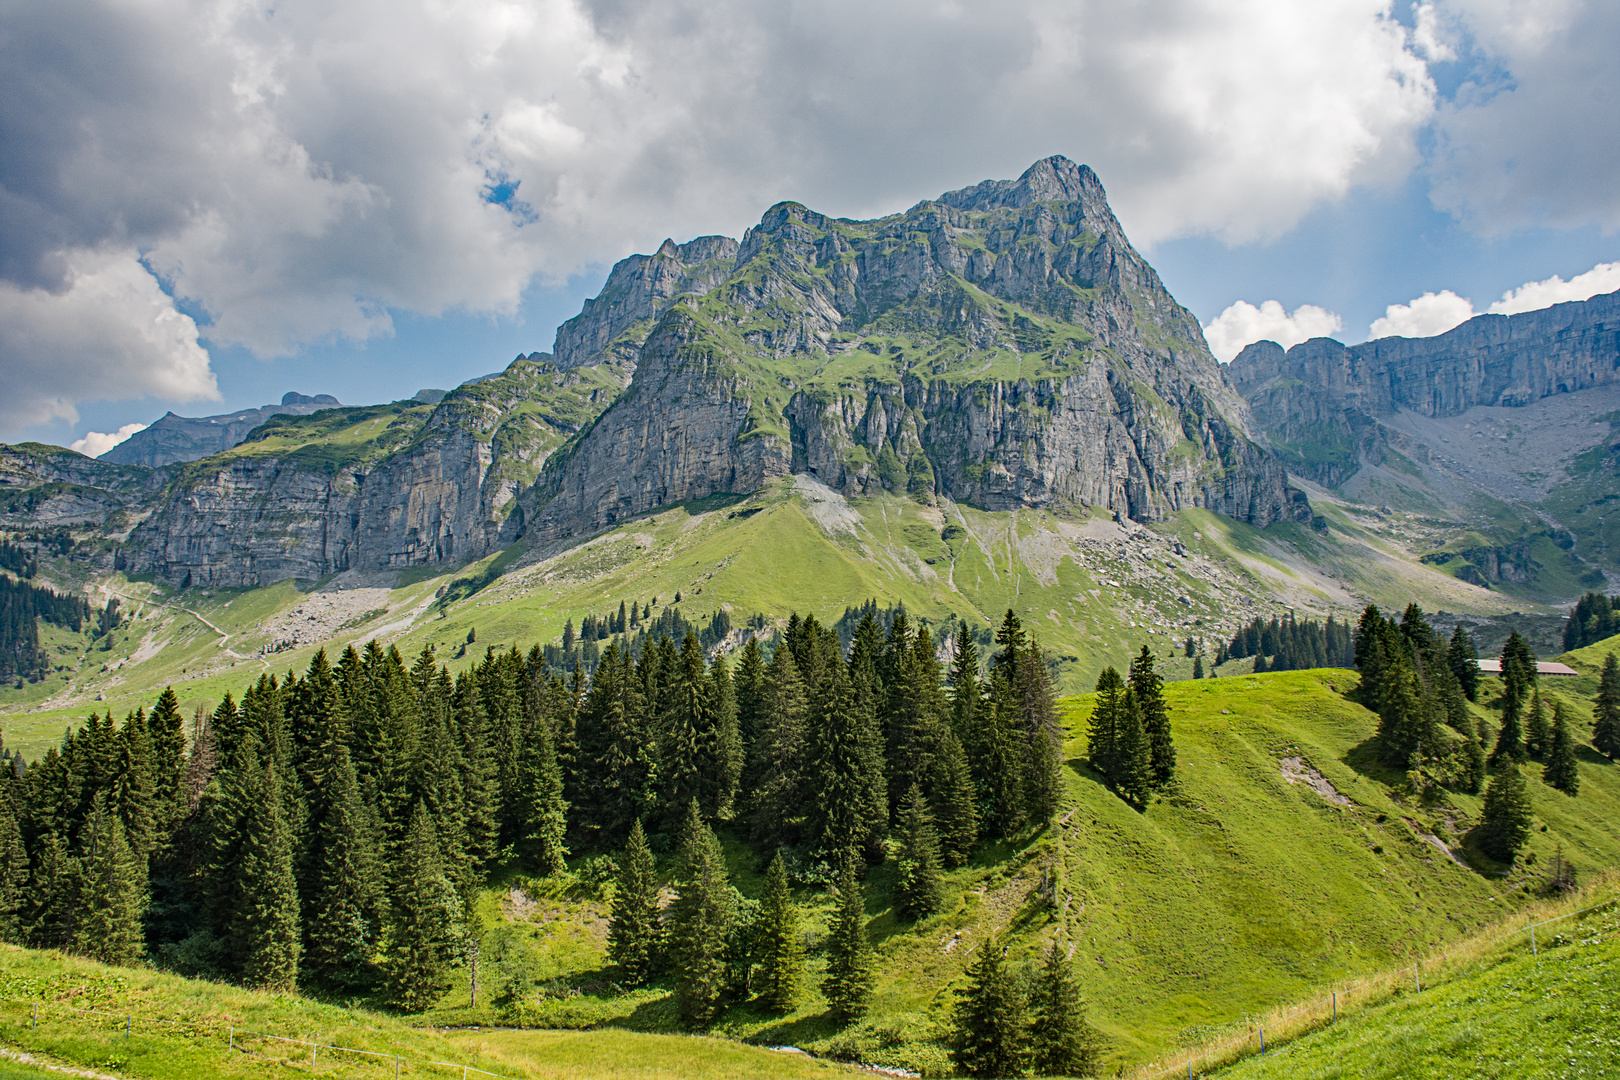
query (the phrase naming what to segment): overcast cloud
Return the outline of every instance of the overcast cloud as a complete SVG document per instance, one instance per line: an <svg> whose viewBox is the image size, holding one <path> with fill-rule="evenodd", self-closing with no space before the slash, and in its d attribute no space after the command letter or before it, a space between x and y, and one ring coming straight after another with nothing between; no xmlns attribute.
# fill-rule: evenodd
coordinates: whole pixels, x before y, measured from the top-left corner
<svg viewBox="0 0 1620 1080"><path fill-rule="evenodd" d="M738 234L772 201L791 197L836 214L869 216L1063 152L1096 167L1138 245L1196 233L1239 243L1271 240L1358 185L1390 185L1426 169L1449 209L1485 232L1539 220L1616 222L1614 108L1596 109L1597 131L1553 121L1561 99L1614 66L1616 17L1596 2L1445 0L1400 13L1375 0L1144 0L1004 0L998 4L595 0L283 0L272 7L227 0L0 0L0 302L21 315L0 337L0 436L31 422L72 415L77 400L150 394L203 400L217 393L203 344L239 345L268 358L316 341L390 334L393 312L515 312L527 287L704 231ZM1463 56L1482 74L1450 99L1439 95L1429 67ZM78 318L89 283L116 278L119 301L86 323ZM1542 159L1579 150L1572 175Z"/></svg>

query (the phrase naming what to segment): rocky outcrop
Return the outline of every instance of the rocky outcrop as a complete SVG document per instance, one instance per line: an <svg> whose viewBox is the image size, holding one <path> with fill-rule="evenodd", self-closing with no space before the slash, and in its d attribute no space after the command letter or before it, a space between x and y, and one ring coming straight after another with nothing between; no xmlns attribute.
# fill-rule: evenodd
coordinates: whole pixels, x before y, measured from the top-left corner
<svg viewBox="0 0 1620 1080"><path fill-rule="evenodd" d="M562 456L550 462L531 498L537 536L583 535L660 505L716 492L746 492L787 471L808 471L846 493L915 488L914 471L941 494L990 509L1093 505L1148 521L1183 507L1204 506L1262 526L1279 519L1310 520L1308 503L1288 487L1284 467L1248 438L1249 411L1207 350L1201 331L1124 236L1094 173L1061 157L1039 162L1016 181L990 181L872 223L832 219L792 202L772 207L741 241L734 271L696 303L673 304L648 334L629 391Z"/></svg>
<svg viewBox="0 0 1620 1080"><path fill-rule="evenodd" d="M15 446L0 445L0 528L25 533L63 528L100 537L120 538L149 514L167 478L165 473L137 466L122 466L94 459L63 448L32 443Z"/></svg>
<svg viewBox="0 0 1620 1080"><path fill-rule="evenodd" d="M323 394L311 396L289 391L279 404L214 416L195 418L181 417L171 411L149 426L101 455L99 461L156 468L180 462L194 461L238 445L255 429L278 415L302 416L341 405L335 397Z"/></svg>

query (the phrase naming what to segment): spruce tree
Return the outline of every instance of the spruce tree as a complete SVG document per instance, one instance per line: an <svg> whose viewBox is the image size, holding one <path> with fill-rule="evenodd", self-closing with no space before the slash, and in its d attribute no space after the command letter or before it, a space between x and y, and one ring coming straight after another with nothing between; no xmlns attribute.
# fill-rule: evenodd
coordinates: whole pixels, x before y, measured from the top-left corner
<svg viewBox="0 0 1620 1080"><path fill-rule="evenodd" d="M808 698L791 648L777 648L767 668L763 707L757 737L751 748L748 773L752 807L751 837L757 847L775 849L798 839L797 822L804 812L809 754L807 735Z"/></svg>
<svg viewBox="0 0 1620 1080"><path fill-rule="evenodd" d="M392 900L390 944L386 991L390 1003L409 1012L421 1012L432 1006L449 986L448 969L450 946L457 936L454 927L461 906L445 873L436 831L421 801L415 805L399 855Z"/></svg>
<svg viewBox="0 0 1620 1080"><path fill-rule="evenodd" d="M1136 702L1134 690L1128 689L1121 700L1116 727L1114 790L1126 801L1139 809L1145 808L1151 796L1152 788L1151 761L1147 738L1143 728L1140 710Z"/></svg>
<svg viewBox="0 0 1620 1080"><path fill-rule="evenodd" d="M1490 756L1490 765L1524 762L1528 757L1524 744L1521 722L1522 702L1516 694L1505 694L1501 728L1498 733L1496 744Z"/></svg>
<svg viewBox="0 0 1620 1080"><path fill-rule="evenodd" d="M835 888L837 905L827 943L827 972L821 987L834 1019L842 1024L857 1018L865 1013L873 986L872 951L866 923L864 894L856 872L855 858L851 856L845 859L839 872Z"/></svg>
<svg viewBox="0 0 1620 1080"><path fill-rule="evenodd" d="M1050 945L1033 993L1030 1035L1032 1067L1039 1076L1089 1077L1097 1072L1102 1044L1101 1033L1086 1020L1086 1006L1079 992L1072 967L1065 952L1054 938Z"/></svg>
<svg viewBox="0 0 1620 1080"><path fill-rule="evenodd" d="M805 960L797 906L793 902L782 857L779 850L769 866L756 924L758 967L756 978L758 999L765 1008L785 1013L795 1007L804 975Z"/></svg>
<svg viewBox="0 0 1620 1080"><path fill-rule="evenodd" d="M241 867L243 903L239 913L243 928L242 977L247 986L282 992L294 988L298 973L301 948L299 900L293 862L293 834L281 806L280 786L273 763L265 772L262 789L266 796L244 839Z"/></svg>
<svg viewBox="0 0 1620 1080"><path fill-rule="evenodd" d="M1512 862L1529 837L1533 821L1531 802L1527 783L1513 759L1506 759L1486 789L1479 833L1480 848L1490 857L1500 862Z"/></svg>
<svg viewBox="0 0 1620 1080"><path fill-rule="evenodd" d="M625 982L637 987L647 982L655 970L661 954L662 941L657 882L653 857L639 819L633 823L621 860L616 890L611 909L608 939L608 957L625 972Z"/></svg>
<svg viewBox="0 0 1620 1080"><path fill-rule="evenodd" d="M938 838L926 800L918 784L913 784L903 799L897 862L896 896L899 913L906 918L915 920L938 909L942 896L942 887Z"/></svg>
<svg viewBox="0 0 1620 1080"><path fill-rule="evenodd" d="M1192 678L1196 680L1205 678L1205 670L1202 656L1195 657Z"/></svg>
<svg viewBox="0 0 1620 1080"><path fill-rule="evenodd" d="M562 772L556 756L554 739L548 719L544 715L529 721L523 748L520 754L519 790L522 803L522 830L518 847L527 865L541 874L556 874L566 870L568 850L566 840L568 805L564 797Z"/></svg>
<svg viewBox="0 0 1620 1080"><path fill-rule="evenodd" d="M1551 735L1546 714L1538 688L1532 688L1529 709L1525 712L1524 726L1526 755L1532 760L1545 761L1550 750Z"/></svg>
<svg viewBox="0 0 1620 1080"><path fill-rule="evenodd" d="M0 941L15 944L23 943L22 916L25 906L29 876L28 852L23 842L17 813L16 792L12 761L0 756Z"/></svg>
<svg viewBox="0 0 1620 1080"><path fill-rule="evenodd" d="M1552 732L1548 742L1548 753L1543 778L1546 783L1572 797L1578 794L1580 782L1574 743L1569 731L1561 702L1555 701L1553 711Z"/></svg>
<svg viewBox="0 0 1620 1080"><path fill-rule="evenodd" d="M946 867L960 867L970 859L978 839L978 816L971 772L962 748L953 731L946 729L941 734L939 752L936 757L933 789L936 793L936 824L939 832L941 860Z"/></svg>
<svg viewBox="0 0 1620 1080"><path fill-rule="evenodd" d="M705 677L703 656L695 635L688 634L672 669L664 672L668 682L660 691L658 704L661 714L659 757L663 805L672 818L671 824L679 825L689 799L698 798L705 816L712 818L716 811L711 792L704 792L706 770L713 765L713 722L711 685ZM706 793L711 796L708 803L701 801Z"/></svg>
<svg viewBox="0 0 1620 1080"><path fill-rule="evenodd" d="M143 879L136 868L134 856L126 841L123 825L107 805L105 793L97 792L92 798L89 812L81 829L77 862L81 869L71 947L77 953L108 964L126 965L134 963L145 953L141 919L147 898L140 888Z"/></svg>
<svg viewBox="0 0 1620 1080"><path fill-rule="evenodd" d="M1055 694L1043 652L1032 635L1027 646L1025 662L1020 665L1017 675L1021 733L1025 752L1023 774L1028 817L1043 825L1056 814L1063 796L1063 749L1064 731L1058 712ZM1169 752L1173 776L1173 747ZM1168 724L1164 731L1168 738Z"/></svg>
<svg viewBox="0 0 1620 1080"><path fill-rule="evenodd" d="M79 903L82 869L71 847L59 833L50 830L36 840L32 871L24 900L23 933L25 942L31 947L66 949L72 947L76 925L83 914Z"/></svg>
<svg viewBox="0 0 1620 1080"><path fill-rule="evenodd" d="M305 897L303 973L311 984L333 991L350 992L363 988L369 980L381 929L383 898L383 870L371 816L362 804L359 784L347 747L339 743L328 750L335 760L326 771L331 779L323 815L314 825L309 840L311 871L308 877L309 895Z"/></svg>
<svg viewBox="0 0 1620 1080"><path fill-rule="evenodd" d="M695 796L689 799L675 880L676 898L669 911L668 950L676 976L675 999L679 1016L688 1027L703 1028L712 1023L719 1011L721 996L726 986L728 952L727 944L737 913L736 891L731 886L719 842L703 819Z"/></svg>
<svg viewBox="0 0 1620 1080"><path fill-rule="evenodd" d="M955 1011L952 1056L961 1072L973 1077L1000 1078L1021 1076L1026 1066L1027 1006L1016 980L1006 965L1003 946L998 942L985 942L979 956L967 969L968 985L960 994Z"/></svg>
<svg viewBox="0 0 1620 1080"><path fill-rule="evenodd" d="M1114 776L1117 766L1119 710L1126 686L1115 668L1107 665L1099 676L1096 685L1096 698L1091 718L1088 745L1088 758L1092 766L1110 783L1114 783Z"/></svg>
<svg viewBox="0 0 1620 1080"><path fill-rule="evenodd" d="M1604 661L1594 712L1593 746L1601 753L1612 761L1620 757L1620 662L1614 653L1609 653Z"/></svg>
<svg viewBox="0 0 1620 1080"><path fill-rule="evenodd" d="M1468 701L1476 701L1476 690L1479 678L1478 655L1475 644L1463 625L1459 622L1455 628L1447 648L1447 661Z"/></svg>
<svg viewBox="0 0 1620 1080"><path fill-rule="evenodd" d="M1484 748L1486 734L1483 720L1476 725L1470 725L1465 737L1459 786L1461 790L1470 794L1479 794L1484 784L1487 770L1487 758Z"/></svg>
<svg viewBox="0 0 1620 1080"><path fill-rule="evenodd" d="M1152 787L1162 790L1174 783L1176 759L1167 707L1162 690L1163 680L1154 669L1154 655L1145 644L1130 666L1129 682L1142 718L1142 724L1148 745Z"/></svg>

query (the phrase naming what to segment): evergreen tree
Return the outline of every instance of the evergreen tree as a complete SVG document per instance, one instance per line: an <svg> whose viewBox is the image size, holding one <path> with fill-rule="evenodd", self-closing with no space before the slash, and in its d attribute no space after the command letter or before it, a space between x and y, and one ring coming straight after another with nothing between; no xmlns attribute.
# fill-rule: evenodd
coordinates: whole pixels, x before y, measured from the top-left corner
<svg viewBox="0 0 1620 1080"><path fill-rule="evenodd" d="M1525 714L1524 730L1525 734L1525 750L1528 757L1536 761L1545 761L1550 748L1551 737L1546 714L1538 688L1532 688L1529 707Z"/></svg>
<svg viewBox="0 0 1620 1080"><path fill-rule="evenodd" d="M1479 676L1478 655L1475 643L1460 621L1455 628L1447 649L1447 661L1468 701L1475 701Z"/></svg>
<svg viewBox="0 0 1620 1080"><path fill-rule="evenodd" d="M284 992L293 988L297 978L301 946L299 899L293 861L293 834L281 806L280 786L273 763L266 771L262 789L266 796L244 840L241 865L243 904L239 914L243 925L242 979L247 986Z"/></svg>
<svg viewBox="0 0 1620 1080"><path fill-rule="evenodd" d="M1479 794L1484 784L1487 770L1487 758L1484 748L1486 734L1483 720L1476 725L1470 725L1465 737L1461 772L1459 786L1461 790L1470 794Z"/></svg>
<svg viewBox="0 0 1620 1080"><path fill-rule="evenodd" d="M766 1008L780 1013L794 1009L803 980L805 963L798 909L792 899L782 855L778 850L768 869L756 927L759 961L758 965L757 990L759 1001Z"/></svg>
<svg viewBox="0 0 1620 1080"><path fill-rule="evenodd" d="M1151 760L1147 739L1133 689L1127 689L1118 708L1116 728L1114 788L1121 798L1140 809L1145 808L1151 796L1152 788Z"/></svg>
<svg viewBox="0 0 1620 1080"><path fill-rule="evenodd" d="M1381 684L1378 735L1385 763L1396 768L1407 769L1416 767L1418 755L1425 749L1432 755L1438 741L1434 721L1435 704L1405 655L1398 655L1385 669Z"/></svg>
<svg viewBox="0 0 1620 1080"><path fill-rule="evenodd" d="M961 745L952 731L947 729L941 733L939 751L935 761L935 774L933 786L937 799L936 823L939 831L941 860L946 867L960 867L971 858L978 836L978 818L971 772Z"/></svg>
<svg viewBox="0 0 1620 1080"><path fill-rule="evenodd" d="M1086 1020L1086 1008L1076 983L1073 970L1064 951L1054 938L1050 945L1033 994L1030 1039L1033 1070L1043 1076L1089 1077L1097 1072L1102 1045L1101 1033Z"/></svg>
<svg viewBox="0 0 1620 1080"><path fill-rule="evenodd" d="M57 831L47 831L36 840L29 885L25 896L23 924L24 939L30 947L67 949L73 946L76 925L83 913L79 905L82 869L69 844Z"/></svg>
<svg viewBox="0 0 1620 1080"><path fill-rule="evenodd" d="M673 816L672 824L679 824L689 799L698 798L705 815L712 818L717 810L712 799L706 804L701 801L705 768L712 765L715 747L709 745L714 728L710 685L705 676L703 656L695 634L688 634L680 652L669 669L664 672L667 682L660 690L658 704L661 713L659 755L663 803L667 813Z"/></svg>
<svg viewBox="0 0 1620 1080"><path fill-rule="evenodd" d="M1021 734L1025 751L1023 767L1026 806L1029 817L1038 823L1046 823L1056 814L1062 798L1063 788L1062 772L1064 731L1059 717L1049 669L1037 641L1032 636L1028 643L1025 660L1020 666L1017 675ZM1172 773L1174 750L1169 750ZM1168 724L1164 734L1168 738Z"/></svg>
<svg viewBox="0 0 1620 1080"><path fill-rule="evenodd" d="M1198 655L1195 659L1192 676L1193 679L1202 679L1206 677L1202 657Z"/></svg>
<svg viewBox="0 0 1620 1080"><path fill-rule="evenodd" d="M903 799L900 826L900 846L897 857L896 895L899 912L903 917L914 920L937 910L941 901L942 887L938 839L927 803L919 786L914 783Z"/></svg>
<svg viewBox="0 0 1620 1080"><path fill-rule="evenodd" d="M857 1018L865 1013L873 986L872 951L866 923L864 894L857 876L854 857L845 858L836 883L837 906L827 944L827 973L821 987L834 1019L842 1024Z"/></svg>
<svg viewBox="0 0 1620 1080"><path fill-rule="evenodd" d="M1163 789L1171 785L1175 778L1175 754L1167 708L1162 689L1163 681L1154 669L1154 656L1145 644L1130 667L1129 682L1142 719L1142 725L1148 744L1150 768L1150 783L1156 789Z"/></svg>
<svg viewBox="0 0 1620 1080"><path fill-rule="evenodd" d="M1561 702L1554 702L1552 724L1552 733L1548 741L1548 754L1543 776L1546 783L1572 797L1578 794L1580 781L1576 758L1574 741L1570 734Z"/></svg>
<svg viewBox="0 0 1620 1080"><path fill-rule="evenodd" d="M519 789L522 805L523 824L519 847L527 865L539 873L554 874L565 871L568 852L566 841L568 805L564 797L562 772L556 756L554 738L548 718L541 716L528 722L520 758Z"/></svg>
<svg viewBox="0 0 1620 1080"><path fill-rule="evenodd" d="M763 710L758 735L751 748L748 772L753 814L750 832L755 845L762 848L778 848L799 838L796 825L806 803L806 774L809 767L807 735L808 699L792 649L778 647L767 668Z"/></svg>
<svg viewBox="0 0 1620 1080"><path fill-rule="evenodd" d="M747 750L760 735L767 707L767 666L759 646L759 638L751 636L741 651L733 681L737 707L738 730L745 757Z"/></svg>
<svg viewBox="0 0 1620 1080"><path fill-rule="evenodd" d="M311 984L335 991L355 991L368 983L383 918L383 873L372 817L362 804L359 784L347 747L339 743L329 749L334 761L325 772L331 777L325 811L312 830L309 846L312 866L308 881L310 892L305 899L303 972Z"/></svg>
<svg viewBox="0 0 1620 1080"><path fill-rule="evenodd" d="M1525 749L1521 725L1522 702L1515 695L1505 694L1501 728L1498 733L1496 744L1490 756L1490 763L1494 766L1510 762L1516 763L1525 761L1528 757Z"/></svg>
<svg viewBox="0 0 1620 1080"><path fill-rule="evenodd" d="M1620 757L1620 662L1614 653L1609 653L1605 659L1600 678L1599 690L1595 701L1593 741L1594 747L1612 761Z"/></svg>
<svg viewBox="0 0 1620 1080"><path fill-rule="evenodd" d="M625 972L627 982L634 986L642 985L651 977L659 961L662 944L662 928L659 915L658 888L653 857L646 840L641 823L638 819L633 825L621 860L616 891L611 910L608 943L608 957Z"/></svg>
<svg viewBox="0 0 1620 1080"><path fill-rule="evenodd" d="M1125 690L1124 682L1112 666L1106 666L1096 682L1096 699L1090 722L1090 731L1088 743L1088 758L1091 764L1108 782L1113 783L1118 761L1118 737L1119 711Z"/></svg>
<svg viewBox="0 0 1620 1080"><path fill-rule="evenodd" d="M141 889L142 880L127 842L122 823L107 805L105 794L98 791L91 800L90 809L81 830L77 862L81 870L71 946L77 953L108 964L129 965L138 960L144 952L141 918L146 898Z"/></svg>
<svg viewBox="0 0 1620 1080"><path fill-rule="evenodd" d="M1500 862L1512 862L1529 837L1533 821L1528 784L1512 758L1505 760L1487 787L1479 831L1480 848L1490 857Z"/></svg>
<svg viewBox="0 0 1620 1080"><path fill-rule="evenodd" d="M737 894L731 886L718 840L703 820L695 797L689 799L675 881L676 898L669 911L668 950L676 976L675 999L681 1020L688 1026L702 1028L714 1022L726 984L729 936L737 917Z"/></svg>
<svg viewBox="0 0 1620 1080"><path fill-rule="evenodd" d="M874 825L866 817L870 802L869 763L854 687L843 665L835 662L827 666L813 703L812 741L814 788L812 842L815 853L831 865L836 865L849 853L862 851Z"/></svg>
<svg viewBox="0 0 1620 1080"><path fill-rule="evenodd" d="M1001 943L987 942L967 971L968 985L961 993L956 1006L952 1055L959 1069L971 1077L1000 1078L1021 1076L1026 1066L1027 1007L1017 981L1007 967Z"/></svg>
<svg viewBox="0 0 1620 1080"><path fill-rule="evenodd" d="M13 765L8 758L0 755L0 941L15 944L23 943L22 914L25 906L29 876L28 852L23 842L17 811Z"/></svg>
<svg viewBox="0 0 1620 1080"><path fill-rule="evenodd" d="M450 946L457 936L455 924L461 908L444 868L437 834L422 802L416 803L399 856L392 902L387 994L389 1002L409 1012L421 1012L432 1006L449 986L448 969Z"/></svg>

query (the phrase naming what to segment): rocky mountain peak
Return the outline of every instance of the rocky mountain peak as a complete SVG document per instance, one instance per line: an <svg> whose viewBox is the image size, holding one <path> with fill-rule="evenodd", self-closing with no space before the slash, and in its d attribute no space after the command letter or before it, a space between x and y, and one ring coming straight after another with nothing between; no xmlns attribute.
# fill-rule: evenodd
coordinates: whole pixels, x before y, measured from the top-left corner
<svg viewBox="0 0 1620 1080"><path fill-rule="evenodd" d="M1017 180L986 180L976 185L943 194L937 201L962 210L983 211L1024 207L1037 203L1081 202L1111 215L1101 181L1090 167L1076 163L1060 154L1035 162Z"/></svg>

